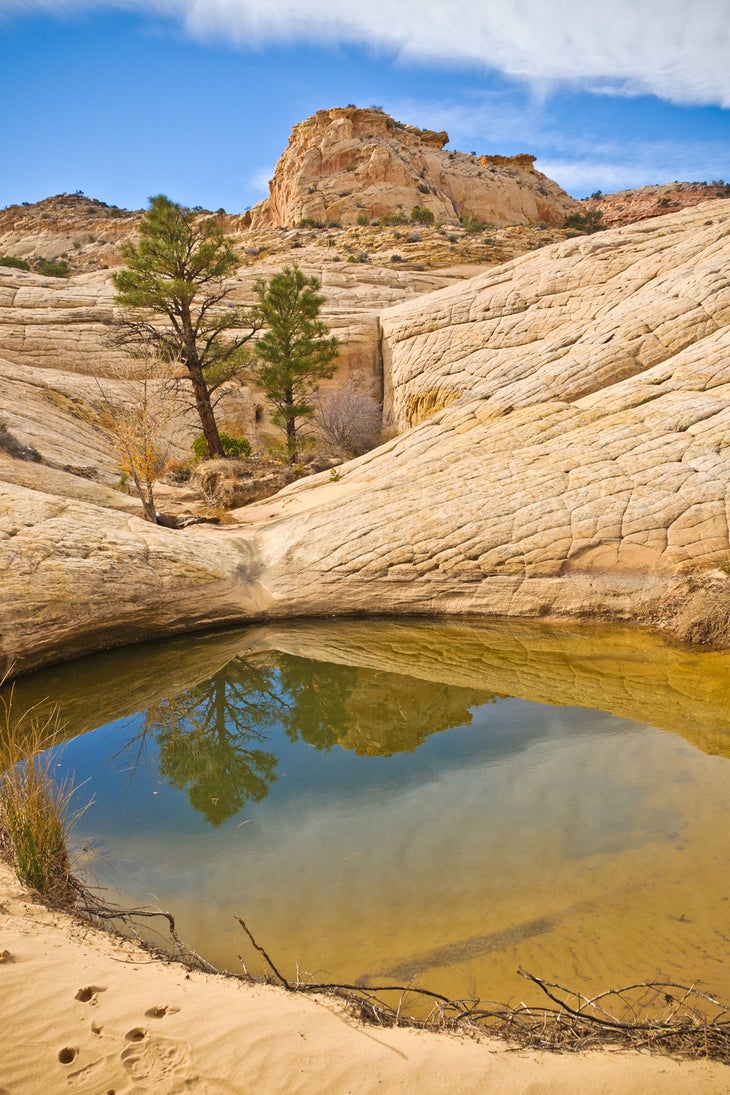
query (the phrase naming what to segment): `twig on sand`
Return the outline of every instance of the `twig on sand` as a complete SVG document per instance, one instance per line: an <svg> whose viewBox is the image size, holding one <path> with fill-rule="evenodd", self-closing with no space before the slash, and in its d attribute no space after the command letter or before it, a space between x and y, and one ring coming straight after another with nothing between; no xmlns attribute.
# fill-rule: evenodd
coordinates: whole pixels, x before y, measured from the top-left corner
<svg viewBox="0 0 730 1095"><path fill-rule="evenodd" d="M353 1007L364 1021L384 1026L404 1025L494 1034L522 1047L558 1051L575 1051L606 1047L649 1050L684 1058L708 1058L730 1064L730 1007L696 987L661 981L643 981L618 989L610 989L591 997L548 981L520 968L518 973L541 990L554 1006L510 1005L479 1000L453 1000L439 993L411 985L363 985L313 982L290 982L280 971L240 916L235 916L253 946L260 953L280 984L291 992L328 993L342 998ZM404 1001L407 995L434 1000L434 1006L425 1019L403 1014ZM389 1005L382 996L398 993L396 1007Z"/></svg>

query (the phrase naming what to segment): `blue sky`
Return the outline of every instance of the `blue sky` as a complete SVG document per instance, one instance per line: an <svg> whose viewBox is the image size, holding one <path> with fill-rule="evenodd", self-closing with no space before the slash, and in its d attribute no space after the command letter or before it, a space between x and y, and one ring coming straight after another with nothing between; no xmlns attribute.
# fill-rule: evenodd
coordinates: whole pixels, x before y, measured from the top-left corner
<svg viewBox="0 0 730 1095"><path fill-rule="evenodd" d="M576 196L674 180L730 180L730 11L725 0L614 0L610 6L575 0L387 0L0 0L0 206L76 190L126 208L142 208L152 194L164 193L185 204L238 212L260 200L293 125L320 109L354 103L360 106L379 105L402 122L450 132L450 147L482 153L533 153L539 168Z"/></svg>

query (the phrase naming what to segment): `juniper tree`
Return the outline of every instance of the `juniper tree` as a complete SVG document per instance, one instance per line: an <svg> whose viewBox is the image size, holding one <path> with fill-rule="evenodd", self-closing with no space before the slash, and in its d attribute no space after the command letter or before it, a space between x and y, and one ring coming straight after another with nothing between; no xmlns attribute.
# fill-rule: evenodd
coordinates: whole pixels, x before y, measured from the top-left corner
<svg viewBox="0 0 730 1095"><path fill-rule="evenodd" d="M127 267L112 274L117 303L131 311L118 322L118 340L133 353L145 355L152 349L161 359L179 362L192 388L194 402L210 457L224 456L214 412L212 395L221 385L238 374L251 357L248 343L260 324L251 312L231 305L228 299L233 289L229 279L241 264L230 237L225 235L216 217L201 215L160 195L151 199L149 208L140 221L138 243L126 242L120 250Z"/></svg>
<svg viewBox="0 0 730 1095"><path fill-rule="evenodd" d="M311 399L321 380L330 378L334 374L338 343L318 314L325 299L318 292L321 282L315 277L306 277L297 265L287 268L267 281L259 279L253 288L260 301L254 310L258 320L266 329L256 342L254 376L274 408L273 421L285 433L287 454L290 463L295 462L301 446L300 433L303 422L312 417L314 409Z"/></svg>

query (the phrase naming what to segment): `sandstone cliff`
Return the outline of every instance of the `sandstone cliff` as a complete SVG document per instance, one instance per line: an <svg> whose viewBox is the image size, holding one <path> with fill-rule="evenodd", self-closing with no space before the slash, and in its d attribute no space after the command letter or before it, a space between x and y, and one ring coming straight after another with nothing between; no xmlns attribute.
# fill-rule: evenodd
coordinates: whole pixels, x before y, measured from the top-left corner
<svg viewBox="0 0 730 1095"><path fill-rule="evenodd" d="M337 483L324 474L289 487L275 498L237 513L241 526L207 532L164 530L94 502L57 498L7 482L0 487L0 569L4 573L0 620L2 660L20 671L88 649L225 621L327 614L414 614L595 616L657 623L689 639L729 641L730 581L718 565L728 560L730 453L730 206L722 200L656 220L562 243L382 313L393 419L414 425L386 445L341 467Z"/></svg>
<svg viewBox="0 0 730 1095"><path fill-rule="evenodd" d="M288 146L278 162L267 200L252 209L251 226L295 226L303 221L345 224L411 211L415 205L430 211L438 222L457 225L462 215L495 225L532 222L562 224L568 215L581 207L555 183L534 169L534 156L480 156L445 150L448 133L423 130L399 123L379 109L347 107L320 111L293 128Z"/></svg>

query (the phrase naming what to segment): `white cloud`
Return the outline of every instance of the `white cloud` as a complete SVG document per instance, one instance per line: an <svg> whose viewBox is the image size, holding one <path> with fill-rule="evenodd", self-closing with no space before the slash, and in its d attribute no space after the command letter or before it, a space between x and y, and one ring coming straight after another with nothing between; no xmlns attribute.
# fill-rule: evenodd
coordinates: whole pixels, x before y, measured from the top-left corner
<svg viewBox="0 0 730 1095"><path fill-rule="evenodd" d="M262 166L255 170L251 176L246 180L253 191L268 195L269 191L269 181L273 178L275 167L270 165L268 166Z"/></svg>
<svg viewBox="0 0 730 1095"><path fill-rule="evenodd" d="M595 91L625 95L651 93L676 103L730 105L730 20L726 0L614 0L611 4L590 3L585 0L431 0L368 0L367 5L360 0L0 0L0 13L41 10L66 14L75 9L119 8L152 12L179 19L189 34L200 39L217 39L249 47L277 41L352 42L382 49L406 59L472 66L496 70L544 89L565 83Z"/></svg>
<svg viewBox="0 0 730 1095"><path fill-rule="evenodd" d="M722 174L722 164L728 162L713 143L677 145L667 142L647 143L613 148L607 147L590 150L576 147L573 154L539 156L535 168L554 180L570 193L579 197L585 196L599 189L607 193L649 185L678 181L712 181Z"/></svg>

